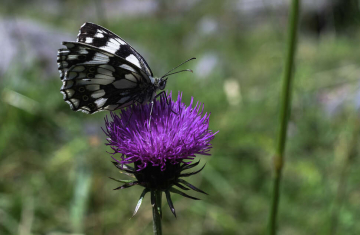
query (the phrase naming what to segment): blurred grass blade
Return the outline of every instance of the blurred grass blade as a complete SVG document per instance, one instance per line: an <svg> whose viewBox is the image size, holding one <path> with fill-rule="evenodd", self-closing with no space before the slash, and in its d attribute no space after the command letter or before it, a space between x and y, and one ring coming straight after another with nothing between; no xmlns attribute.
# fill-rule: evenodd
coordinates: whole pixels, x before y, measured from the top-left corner
<svg viewBox="0 0 360 235"><path fill-rule="evenodd" d="M39 108L39 103L34 100L30 98L12 90L6 89L5 88L2 92L2 97L3 101L13 106L28 112L32 114L36 114L38 112Z"/></svg>
<svg viewBox="0 0 360 235"><path fill-rule="evenodd" d="M76 181L74 187L74 191L73 202L71 206L71 212L70 219L72 226L74 232L78 233L82 233L83 231L84 218L87 210L87 205L89 194L92 178L91 174L84 161L80 159L78 168L76 172Z"/></svg>
<svg viewBox="0 0 360 235"><path fill-rule="evenodd" d="M275 173L273 181L273 187L272 202L270 211L269 222L269 235L276 235L276 224L279 200L280 196L279 192L280 190L281 175L284 163L284 154L289 115L290 115L291 101L292 81L294 66L294 60L296 48L297 35L299 10L300 0L292 0L290 11L289 20L288 33L287 52L285 60L285 65L283 77L283 83L281 99L280 124L276 154L274 158L274 163Z"/></svg>

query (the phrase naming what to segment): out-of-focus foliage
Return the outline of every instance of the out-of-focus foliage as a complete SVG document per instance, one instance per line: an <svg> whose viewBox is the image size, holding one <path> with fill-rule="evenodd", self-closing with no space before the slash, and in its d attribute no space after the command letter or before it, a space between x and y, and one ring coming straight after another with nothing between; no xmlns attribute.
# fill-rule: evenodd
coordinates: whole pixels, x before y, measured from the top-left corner
<svg viewBox="0 0 360 235"><path fill-rule="evenodd" d="M210 194L195 202L174 196L178 219L174 218L164 204L163 229L165 234L260 234L265 231L271 195L272 158L277 132L280 84L285 46L286 5L263 5L265 1L189 1L109 1L3 1L0 10L0 209L0 234L72 234L77 232L87 234L150 234L152 222L150 200L146 197L142 207L136 216L129 221L142 189L135 187L125 191L111 191L119 185L107 177L123 178L112 164L101 128L106 112L90 115L72 112L59 93L61 84L56 69L56 51L63 40L75 40L80 26L86 21L101 24L131 43L147 60L155 74L159 76L186 59L194 56L198 59L185 65L194 70L194 74L173 75L166 86L175 93L182 90L184 102L189 103L191 96L205 104L205 111L211 112L210 126L213 131L221 130L213 142L212 156L200 157L207 165L201 174L188 180ZM279 234L303 235L310 234L360 234L360 218L359 157L356 152L349 158L350 149L357 150L358 123L360 99L359 79L360 71L360 38L358 5L325 4L313 7L310 1L305 1L300 29L294 86L293 105L288 136L287 159L283 179L279 218ZM342 8L351 13L338 20Z"/></svg>

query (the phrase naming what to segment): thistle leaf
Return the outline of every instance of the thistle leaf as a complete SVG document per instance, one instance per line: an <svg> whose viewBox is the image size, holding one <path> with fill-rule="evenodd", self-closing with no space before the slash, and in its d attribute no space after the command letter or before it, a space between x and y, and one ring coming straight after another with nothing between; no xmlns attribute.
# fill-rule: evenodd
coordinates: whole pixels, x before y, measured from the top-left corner
<svg viewBox="0 0 360 235"><path fill-rule="evenodd" d="M140 183L136 181L135 181L131 183L126 183L123 185L112 190L117 190L122 189L129 188L138 184Z"/></svg>
<svg viewBox="0 0 360 235"><path fill-rule="evenodd" d="M187 186L193 190L204 194L208 195L207 193L199 189L186 181L182 179L178 179L178 183L179 182Z"/></svg>
<svg viewBox="0 0 360 235"><path fill-rule="evenodd" d="M129 180L118 180L111 177L107 177L115 181L122 183L132 183L137 181Z"/></svg>
<svg viewBox="0 0 360 235"><path fill-rule="evenodd" d="M146 193L150 191L148 188L145 188L143 191L137 204L133 214L132 216L133 218L139 209L142 203L143 199L146 194Z"/></svg>
<svg viewBox="0 0 360 235"><path fill-rule="evenodd" d="M183 190L190 190L190 189L178 183L173 184Z"/></svg>
<svg viewBox="0 0 360 235"><path fill-rule="evenodd" d="M190 169L196 166L200 163L200 160L196 162L191 164L183 164L181 167L181 171L185 170Z"/></svg>
<svg viewBox="0 0 360 235"><path fill-rule="evenodd" d="M176 219L176 214L175 209L172 202L171 197L169 190L166 190L165 192L168 204L172 213L173 213L175 217Z"/></svg>
<svg viewBox="0 0 360 235"><path fill-rule="evenodd" d="M180 195L194 200L200 200L200 199L193 197L182 192L174 188L170 188L169 191Z"/></svg>
<svg viewBox="0 0 360 235"><path fill-rule="evenodd" d="M180 173L179 177L188 177L196 174L202 171L206 165L205 163L204 165L200 170L193 172L181 174Z"/></svg>

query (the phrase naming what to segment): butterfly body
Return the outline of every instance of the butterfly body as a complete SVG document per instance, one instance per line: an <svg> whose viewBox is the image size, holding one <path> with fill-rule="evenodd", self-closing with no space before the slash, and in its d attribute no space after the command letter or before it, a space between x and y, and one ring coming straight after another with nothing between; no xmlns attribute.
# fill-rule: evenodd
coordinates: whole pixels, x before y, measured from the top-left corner
<svg viewBox="0 0 360 235"><path fill-rule="evenodd" d="M62 42L66 48L59 49L57 58L58 68L63 85L60 90L64 99L74 111L82 111L86 113L94 113L99 111L120 109L136 103L144 104L153 101L156 97L158 91L165 89L167 78L156 78L145 60L135 49L118 36L110 31L98 25L91 23L85 23L80 29L76 42Z"/></svg>

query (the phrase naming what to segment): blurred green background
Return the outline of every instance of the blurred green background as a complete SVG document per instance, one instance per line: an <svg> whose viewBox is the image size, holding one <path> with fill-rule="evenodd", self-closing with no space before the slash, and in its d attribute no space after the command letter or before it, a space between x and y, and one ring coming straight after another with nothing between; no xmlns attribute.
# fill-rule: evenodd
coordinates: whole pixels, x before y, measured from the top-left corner
<svg viewBox="0 0 360 235"><path fill-rule="evenodd" d="M57 71L56 54L62 41L75 40L80 26L87 21L99 24L113 31L135 47L147 60L156 76L160 76L189 57L198 57L184 67L193 69L194 73L174 75L168 80L167 89L176 93L182 90L185 103L189 103L191 96L205 104L205 111L211 112L210 129L219 132L213 142L212 156L199 157L208 164L201 174L189 178L189 182L208 192L209 197L190 193L203 199L199 202L173 195L178 218L174 219L164 200L163 234L264 234L267 224L271 198L272 163L278 127L280 82L285 52L288 0L234 0L215 1L201 0L138 0L66 1L54 0L18 1L0 0L0 234L18 235L43 234L49 235L82 234L152 234L152 216L149 195L144 201L137 215L130 219L142 189L136 187L122 191L113 191L119 184L107 177L123 178L112 164L103 131L105 112L89 115L71 111L59 91L61 84ZM315 1L303 1L296 61L292 112L289 126L286 162L283 178L279 216L279 235L330 234L360 234L360 171L358 150L360 91L359 0L319 0Z"/></svg>

